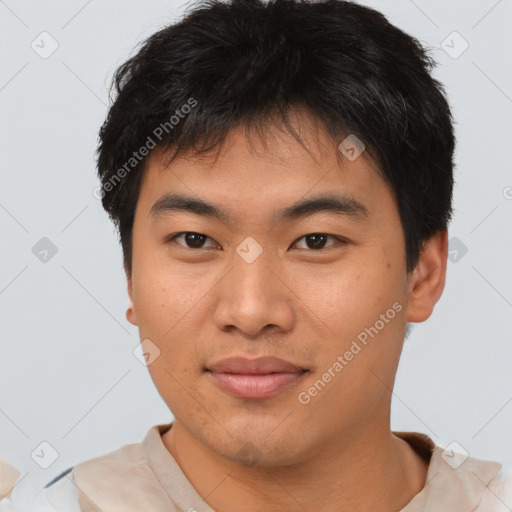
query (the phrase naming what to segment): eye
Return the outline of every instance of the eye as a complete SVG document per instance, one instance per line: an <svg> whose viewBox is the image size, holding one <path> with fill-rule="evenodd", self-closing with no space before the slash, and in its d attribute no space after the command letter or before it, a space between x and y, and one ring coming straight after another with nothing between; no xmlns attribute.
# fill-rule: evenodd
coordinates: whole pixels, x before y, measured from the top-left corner
<svg viewBox="0 0 512 512"><path fill-rule="evenodd" d="M211 238L203 234L194 232L181 232L169 237L167 241L176 241L180 245L188 249L199 249L214 248L219 246ZM299 247L299 249L308 249L316 251L320 251L331 247L337 243L326 246L327 240L330 239L341 244L346 242L342 239L333 235L318 233L311 233L300 238L292 245L296 246L300 240L304 240L306 247ZM205 241L210 240L213 244L205 246ZM182 243L177 240L182 239Z"/></svg>
<svg viewBox="0 0 512 512"><path fill-rule="evenodd" d="M193 249L201 249L205 248L204 244L205 240L213 240L207 236L203 234L194 232L182 232L174 235L168 238L168 241L174 241L179 239L183 237L184 244L179 242L178 243L186 248Z"/></svg>
<svg viewBox="0 0 512 512"><path fill-rule="evenodd" d="M301 239L305 241L306 245L305 249L310 249L318 251L325 249L326 240L330 238L331 239L341 243L345 242L341 239L332 235L325 234L321 233L311 233L300 238L293 244L296 245ZM332 247L332 243L330 247L329 245L327 248Z"/></svg>

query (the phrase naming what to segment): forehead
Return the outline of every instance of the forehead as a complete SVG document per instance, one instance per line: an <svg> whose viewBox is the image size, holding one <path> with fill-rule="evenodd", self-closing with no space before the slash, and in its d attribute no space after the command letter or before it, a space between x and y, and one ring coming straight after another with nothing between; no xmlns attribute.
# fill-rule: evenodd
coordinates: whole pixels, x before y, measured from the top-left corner
<svg viewBox="0 0 512 512"><path fill-rule="evenodd" d="M270 126L265 138L247 136L246 128L241 127L231 130L220 148L207 154L188 153L179 156L170 162L169 154L157 148L149 155L146 164L137 207L149 213L164 194L175 193L190 196L223 206L226 213L255 216L258 212L281 206L288 206L308 197L337 194L350 198L366 206L369 214L379 203L393 201L393 194L371 160L363 153L356 159L350 160L341 152L336 143L326 132L313 123L304 123L299 131L306 148L285 130Z"/></svg>

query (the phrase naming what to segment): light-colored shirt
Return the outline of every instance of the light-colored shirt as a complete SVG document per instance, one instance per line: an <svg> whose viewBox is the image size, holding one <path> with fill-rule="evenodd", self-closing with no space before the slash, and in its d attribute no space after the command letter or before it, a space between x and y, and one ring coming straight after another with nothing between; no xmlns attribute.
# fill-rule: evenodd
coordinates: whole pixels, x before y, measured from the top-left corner
<svg viewBox="0 0 512 512"><path fill-rule="evenodd" d="M120 449L77 465L72 472L66 475L35 498L30 508L19 508L24 490L20 490L20 496L16 497L16 487L11 500L1 502L0 512L214 512L196 491L163 443L161 436L173 424L155 426L150 429L142 443L125 445ZM495 462L481 460L470 457L465 458L460 454L445 451L424 434L412 432L394 432L394 434L408 442L417 453L429 462L425 487L399 512L512 512L512 467Z"/></svg>
<svg viewBox="0 0 512 512"><path fill-rule="evenodd" d="M11 492L14 486L20 475L20 473L17 469L12 466L1 460L0 461L0 499L7 497Z"/></svg>

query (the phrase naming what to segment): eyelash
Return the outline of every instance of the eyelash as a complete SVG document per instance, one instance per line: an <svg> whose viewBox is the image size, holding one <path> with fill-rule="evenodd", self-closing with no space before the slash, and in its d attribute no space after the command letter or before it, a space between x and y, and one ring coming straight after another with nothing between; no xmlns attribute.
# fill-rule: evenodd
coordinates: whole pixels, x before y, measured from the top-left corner
<svg viewBox="0 0 512 512"><path fill-rule="evenodd" d="M294 245L299 241L309 236L316 235L320 235L336 240L339 244L334 244L330 246L319 249L310 249L308 248L300 250L307 250L313 252L320 252L329 250L338 245L342 245L348 243L345 239L332 235L326 233L314 232L313 233L309 233L297 239L293 244ZM174 241L178 238L184 235L191 234L199 235L207 237L205 239L214 240L201 233L195 232L180 232L170 236L166 239L166 243ZM207 250L213 248L192 248L178 243L182 248L193 251Z"/></svg>

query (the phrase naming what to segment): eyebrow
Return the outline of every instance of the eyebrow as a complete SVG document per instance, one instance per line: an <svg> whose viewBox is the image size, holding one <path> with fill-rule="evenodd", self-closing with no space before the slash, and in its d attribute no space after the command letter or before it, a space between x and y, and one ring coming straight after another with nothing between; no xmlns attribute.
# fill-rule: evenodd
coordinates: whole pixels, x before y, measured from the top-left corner
<svg viewBox="0 0 512 512"><path fill-rule="evenodd" d="M320 213L328 213L350 217L362 221L367 219L369 215L368 209L361 203L348 195L324 194L300 200L288 207L273 212L271 220L278 222L292 220ZM226 223L231 222L231 216L228 210L200 199L177 193L169 193L164 195L154 203L149 213L150 217L156 218L171 212L180 211L190 212L202 216L214 218Z"/></svg>

